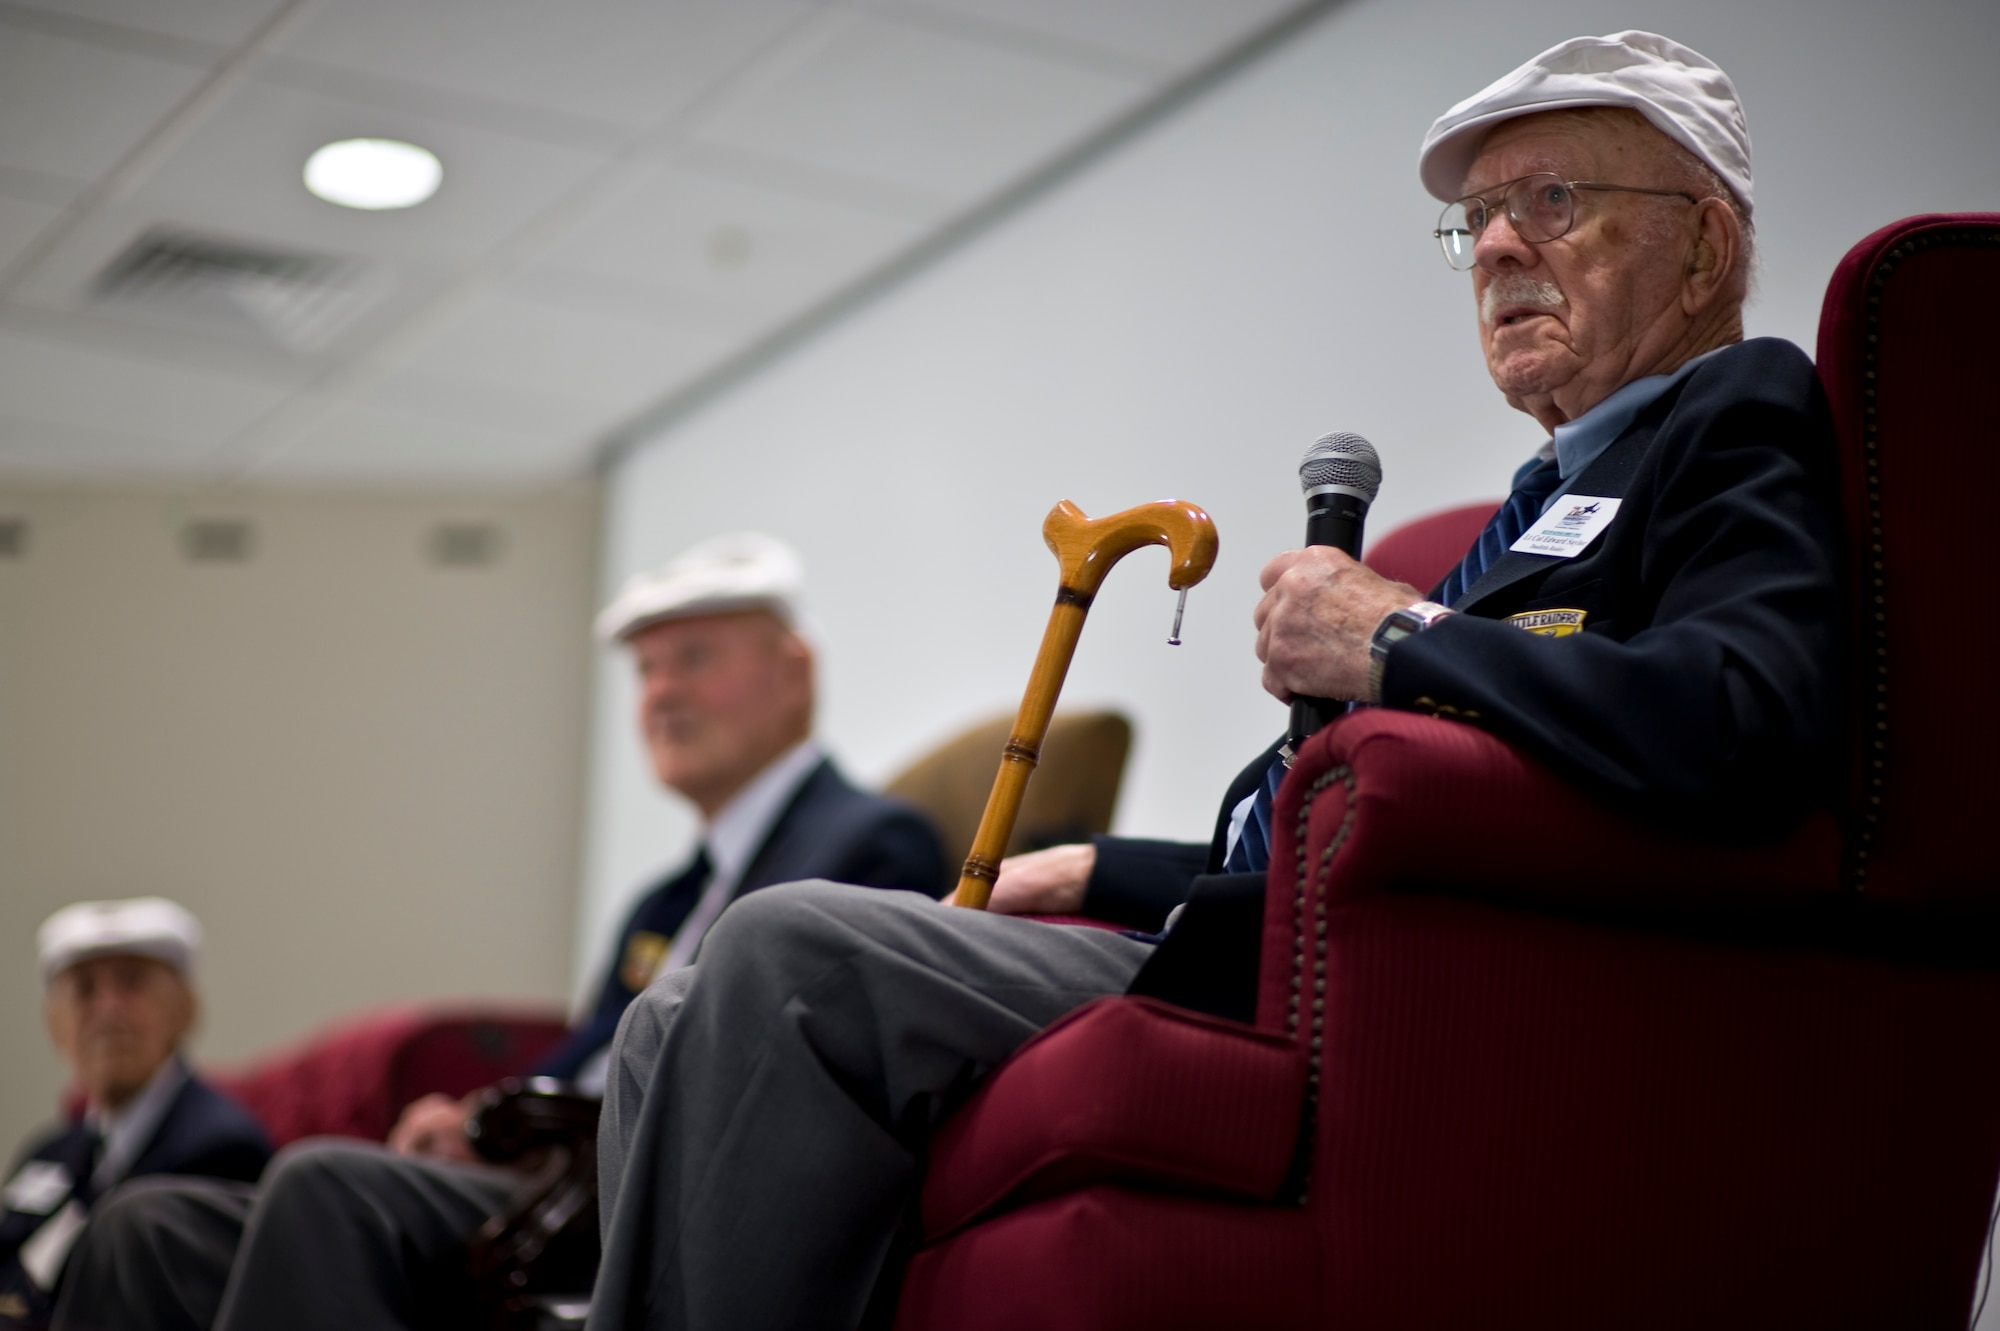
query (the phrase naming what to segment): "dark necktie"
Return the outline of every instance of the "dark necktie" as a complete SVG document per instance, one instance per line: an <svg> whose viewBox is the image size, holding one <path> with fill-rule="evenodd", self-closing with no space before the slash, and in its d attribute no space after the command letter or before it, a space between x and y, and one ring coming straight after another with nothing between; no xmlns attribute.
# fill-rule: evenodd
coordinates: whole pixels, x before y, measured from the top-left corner
<svg viewBox="0 0 2000 1331"><path fill-rule="evenodd" d="M672 940L697 905L714 872L704 842L691 861L673 877L648 894L635 913L619 944L621 950L604 980L596 1007L590 1017L532 1066L536 1075L571 1081L611 1041L627 1003L657 975L671 949Z"/></svg>
<svg viewBox="0 0 2000 1331"><path fill-rule="evenodd" d="M1224 866L1225 872L1238 873L1262 872L1268 865L1270 853L1270 835L1275 795L1287 771L1284 759L1281 755L1273 760L1254 796L1249 814L1226 858Z"/></svg>
<svg viewBox="0 0 2000 1331"><path fill-rule="evenodd" d="M1489 521L1460 563L1445 579L1436 598L1442 605L1452 606L1523 534L1561 483L1559 466L1554 458L1541 462L1519 479L1513 491Z"/></svg>
<svg viewBox="0 0 2000 1331"><path fill-rule="evenodd" d="M697 850L693 860L669 886L656 909L644 922L645 927L668 938L677 934L698 903L713 874L713 866L704 842Z"/></svg>
<svg viewBox="0 0 2000 1331"><path fill-rule="evenodd" d="M85 1209L91 1206L97 1195L94 1179L95 1171L102 1158L104 1135L94 1126L87 1125L73 1149L68 1165L72 1175L72 1195Z"/></svg>

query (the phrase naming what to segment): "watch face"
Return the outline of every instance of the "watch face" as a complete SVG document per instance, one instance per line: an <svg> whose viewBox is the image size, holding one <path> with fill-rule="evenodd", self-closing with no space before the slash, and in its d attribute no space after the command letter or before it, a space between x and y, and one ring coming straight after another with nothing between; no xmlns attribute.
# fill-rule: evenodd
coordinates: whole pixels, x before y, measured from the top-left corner
<svg viewBox="0 0 2000 1331"><path fill-rule="evenodd" d="M1392 639L1399 639L1421 631L1424 625L1423 621L1417 614L1406 608L1393 611L1389 617L1387 628Z"/></svg>

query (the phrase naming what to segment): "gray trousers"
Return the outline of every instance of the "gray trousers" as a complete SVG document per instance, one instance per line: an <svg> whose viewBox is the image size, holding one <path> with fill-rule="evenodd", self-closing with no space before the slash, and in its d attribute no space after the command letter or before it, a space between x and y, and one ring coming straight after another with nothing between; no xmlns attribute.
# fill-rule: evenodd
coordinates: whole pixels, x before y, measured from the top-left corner
<svg viewBox="0 0 2000 1331"><path fill-rule="evenodd" d="M66 1269L52 1331L345 1331L446 1326L464 1320L470 1311L461 1279L467 1237L504 1202L519 1178L504 1171L403 1157L371 1144L327 1137L299 1142L278 1153L259 1187L188 1178L136 1179L100 1202Z"/></svg>
<svg viewBox="0 0 2000 1331"><path fill-rule="evenodd" d="M1045 1025L1090 999L1123 991L1152 949L1120 934L951 908L918 896L810 882L763 889L731 905L705 940L699 964L664 976L629 1006L615 1039L600 1145L605 1254L589 1317L590 1330L696 1328L712 1331L853 1327L861 1322L913 1193L924 1142L943 1115L974 1082Z"/></svg>

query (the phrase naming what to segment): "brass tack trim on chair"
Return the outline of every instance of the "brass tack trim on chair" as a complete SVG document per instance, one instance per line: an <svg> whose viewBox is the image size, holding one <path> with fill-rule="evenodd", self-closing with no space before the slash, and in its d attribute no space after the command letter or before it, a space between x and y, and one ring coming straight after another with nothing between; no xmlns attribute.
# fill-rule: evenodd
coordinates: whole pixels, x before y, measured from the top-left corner
<svg viewBox="0 0 2000 1331"><path fill-rule="evenodd" d="M1865 710L1869 737L1867 788L1860 807L1847 824L1845 878L1849 890L1857 894L1866 892L1868 863L1879 829L1890 741L1888 685L1891 677L1886 592L1884 534L1877 404L1881 307L1887 281L1906 258L1925 250L1944 247L2000 247L2000 234L1981 229L1936 231L1909 237L1884 254L1869 275L1863 327L1863 458L1871 560L1867 575L1871 606L1876 607L1866 620L1866 648L1854 667L1860 671L1870 659Z"/></svg>
<svg viewBox="0 0 2000 1331"><path fill-rule="evenodd" d="M1355 816L1355 779L1352 767L1344 763L1317 776L1302 800L1295 831L1295 885L1293 895L1293 968L1286 1032L1296 1038L1300 1032L1307 946L1305 916L1307 896L1314 897L1312 996L1307 1042L1308 1070L1299 1131L1290 1176L1296 1183L1295 1204L1303 1206L1308 1202L1311 1156L1317 1119L1317 1104L1322 1064L1329 926L1326 895L1334 858L1350 834ZM1341 823L1314 865L1308 861L1307 850L1311 813L1320 793L1338 781L1348 794Z"/></svg>

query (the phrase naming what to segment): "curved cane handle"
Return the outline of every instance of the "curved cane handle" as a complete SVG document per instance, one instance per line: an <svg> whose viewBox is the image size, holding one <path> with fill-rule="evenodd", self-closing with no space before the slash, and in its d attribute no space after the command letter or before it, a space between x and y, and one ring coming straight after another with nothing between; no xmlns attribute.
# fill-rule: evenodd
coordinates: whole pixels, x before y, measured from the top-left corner
<svg viewBox="0 0 2000 1331"><path fill-rule="evenodd" d="M1099 519L1089 519L1069 500L1060 501L1046 517L1043 528L1045 541L1058 560L1062 585L1088 597L1095 594L1112 566L1127 554L1148 544L1168 545L1173 562L1168 577L1169 588L1179 591L1199 583L1210 572L1219 548L1213 521L1202 509L1190 503L1168 499L1136 507Z"/></svg>
<svg viewBox="0 0 2000 1331"><path fill-rule="evenodd" d="M1211 569L1220 545L1212 520L1197 505L1166 499L1091 521L1068 500L1059 502L1044 520L1044 538L1059 564L1059 584L1053 610L954 899L958 905L982 910L986 905L1073 654L1091 601L1113 565L1131 551L1153 544L1167 545L1173 561L1168 578L1170 588L1181 591L1201 581Z"/></svg>

